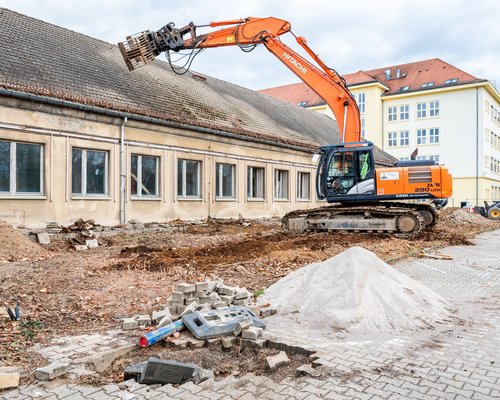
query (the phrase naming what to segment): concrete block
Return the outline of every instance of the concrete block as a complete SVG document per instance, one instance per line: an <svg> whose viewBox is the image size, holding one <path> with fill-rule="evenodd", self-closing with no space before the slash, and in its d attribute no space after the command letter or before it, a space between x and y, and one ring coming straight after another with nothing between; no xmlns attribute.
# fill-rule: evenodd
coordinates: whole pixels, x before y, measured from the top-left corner
<svg viewBox="0 0 500 400"><path fill-rule="evenodd" d="M256 326L252 326L248 328L244 330L243 330L241 334L243 339L248 339L255 340L261 337L262 333L262 328L254 327Z"/></svg>
<svg viewBox="0 0 500 400"><path fill-rule="evenodd" d="M210 301L216 303L214 302L218 302L221 301L221 297L216 293L214 292L209 294Z"/></svg>
<svg viewBox="0 0 500 400"><path fill-rule="evenodd" d="M139 326L150 325L151 325L151 319L149 315L137 315L135 318Z"/></svg>
<svg viewBox="0 0 500 400"><path fill-rule="evenodd" d="M213 304L213 308L215 309L219 309L227 307L227 303L223 301L218 301L220 302L214 302Z"/></svg>
<svg viewBox="0 0 500 400"><path fill-rule="evenodd" d="M207 288L206 290L207 294L210 294L216 290L217 282L215 281L207 281Z"/></svg>
<svg viewBox="0 0 500 400"><path fill-rule="evenodd" d="M206 339L206 346L209 348L217 348L221 346L221 338L213 338L211 339Z"/></svg>
<svg viewBox="0 0 500 400"><path fill-rule="evenodd" d="M198 290L194 292L194 297L200 298L203 297L207 296L206 291L198 291Z"/></svg>
<svg viewBox="0 0 500 400"><path fill-rule="evenodd" d="M182 317L185 315L191 314L191 313L195 312L198 307L198 303L197 302L193 302L186 307L185 308L180 315Z"/></svg>
<svg viewBox="0 0 500 400"><path fill-rule="evenodd" d="M75 244L74 247L76 251L83 251L88 249L89 248L85 245Z"/></svg>
<svg viewBox="0 0 500 400"><path fill-rule="evenodd" d="M235 336L227 336L221 338L221 343L223 348L231 348L236 345L237 339Z"/></svg>
<svg viewBox="0 0 500 400"><path fill-rule="evenodd" d="M176 338L171 341L175 349L179 350L186 349L188 346L188 342L186 339Z"/></svg>
<svg viewBox="0 0 500 400"><path fill-rule="evenodd" d="M226 302L227 305L231 305L232 304L234 300L234 296L222 295L220 297L222 302L223 301Z"/></svg>
<svg viewBox="0 0 500 400"><path fill-rule="evenodd" d="M232 304L236 306L247 306L250 302L251 300L247 298L243 299L239 299L237 300L235 299Z"/></svg>
<svg viewBox="0 0 500 400"><path fill-rule="evenodd" d="M234 296L236 292L236 288L225 285L222 285L218 288L217 292L220 294L218 295Z"/></svg>
<svg viewBox="0 0 500 400"><path fill-rule="evenodd" d="M154 311L151 316L151 319L153 323L157 324L166 316L170 317L171 319L171 315L168 309L164 309L162 310Z"/></svg>
<svg viewBox="0 0 500 400"><path fill-rule="evenodd" d="M168 299L166 302L166 306L167 308L176 307L184 305L184 300L180 300Z"/></svg>
<svg viewBox="0 0 500 400"><path fill-rule="evenodd" d="M97 239L87 239L85 242L86 246L90 249L91 248L97 248L99 245Z"/></svg>
<svg viewBox="0 0 500 400"><path fill-rule="evenodd" d="M175 285L175 291L185 293L191 293L195 292L196 288L196 286L195 284L183 283L179 283Z"/></svg>
<svg viewBox="0 0 500 400"><path fill-rule="evenodd" d="M160 328L164 326L168 325L173 322L173 318L169 312L168 314L163 317L159 322L158 324L158 328Z"/></svg>
<svg viewBox="0 0 500 400"><path fill-rule="evenodd" d="M125 330L133 330L138 328L138 321L133 318L126 318L122 320L122 329Z"/></svg>
<svg viewBox="0 0 500 400"><path fill-rule="evenodd" d="M261 339L252 340L248 339L242 339L241 337L240 342L241 347L246 347L254 349L260 350L266 347L267 343L267 340Z"/></svg>
<svg viewBox="0 0 500 400"><path fill-rule="evenodd" d="M14 388L18 386L19 384L20 377L20 373L18 372L1 372L0 370L0 390L10 388Z"/></svg>
<svg viewBox="0 0 500 400"><path fill-rule="evenodd" d="M287 355L284 351L280 351L277 355L273 356L269 356L265 358L271 371L275 371L276 370L280 367L290 363L290 360Z"/></svg>
<svg viewBox="0 0 500 400"><path fill-rule="evenodd" d="M242 332L244 330L248 328L254 324L250 318L246 318L241 320L240 320L233 330L233 335L235 336L239 336Z"/></svg>
<svg viewBox="0 0 500 400"><path fill-rule="evenodd" d="M199 297L199 303L202 304L206 304L211 303L211 298L208 296L203 296Z"/></svg>
<svg viewBox="0 0 500 400"><path fill-rule="evenodd" d="M193 383L197 385L205 381L210 379L214 379L214 374L212 371L203 369L197 367L194 372L192 376L192 379Z"/></svg>
<svg viewBox="0 0 500 400"><path fill-rule="evenodd" d="M184 301L184 305L189 305L194 302L199 303L199 298L192 296L194 297L188 298L187 297Z"/></svg>
<svg viewBox="0 0 500 400"><path fill-rule="evenodd" d="M235 295L235 299L238 300L249 298L251 295L246 288L241 288L237 290Z"/></svg>
<svg viewBox="0 0 500 400"><path fill-rule="evenodd" d="M248 305L248 309L254 314L258 317L261 315L261 306L256 304L250 304L252 305Z"/></svg>
<svg viewBox="0 0 500 400"><path fill-rule="evenodd" d="M261 309L261 317L267 317L276 314L276 309L270 308L271 307L268 307Z"/></svg>
<svg viewBox="0 0 500 400"><path fill-rule="evenodd" d="M193 337L194 338L189 338L187 339L188 343L188 347L191 348L195 349L196 348L200 348L204 347L205 343L205 340L203 340L197 339Z"/></svg>
<svg viewBox="0 0 500 400"><path fill-rule="evenodd" d="M303 376L308 376L317 377L321 376L321 372L317 369L313 368L311 364L304 364L302 365L296 369L296 374L294 374L298 377Z"/></svg>
<svg viewBox="0 0 500 400"><path fill-rule="evenodd" d="M38 380L51 380L63 375L65 375L68 371L70 363L58 362L54 362L44 367L35 370L35 375Z"/></svg>
<svg viewBox="0 0 500 400"><path fill-rule="evenodd" d="M169 300L175 300L183 302L182 301L184 300L185 296L186 295L182 292L175 291L173 292L172 292L169 298Z"/></svg>
<svg viewBox="0 0 500 400"><path fill-rule="evenodd" d="M196 284L196 291L201 291L199 292L207 293L209 287L209 283L207 282L199 282L197 283Z"/></svg>
<svg viewBox="0 0 500 400"><path fill-rule="evenodd" d="M37 238L39 244L46 245L50 244L51 243L49 234L46 232L40 232L36 234Z"/></svg>
<svg viewBox="0 0 500 400"><path fill-rule="evenodd" d="M151 357L146 364L145 368L142 371L139 379L139 383L144 384L153 384L157 383L164 384L181 384L187 382L192 378L193 374L197 368L196 366L190 364L186 364L171 360L164 360Z"/></svg>

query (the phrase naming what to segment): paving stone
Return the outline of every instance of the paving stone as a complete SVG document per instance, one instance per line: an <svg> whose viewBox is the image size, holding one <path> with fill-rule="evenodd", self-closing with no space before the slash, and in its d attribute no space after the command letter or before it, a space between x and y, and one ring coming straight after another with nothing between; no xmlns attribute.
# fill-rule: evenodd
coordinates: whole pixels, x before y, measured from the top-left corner
<svg viewBox="0 0 500 400"><path fill-rule="evenodd" d="M280 351L277 355L272 356L268 356L266 357L266 361L271 371L274 371L283 366L289 363L290 363L290 359L284 351Z"/></svg>
<svg viewBox="0 0 500 400"><path fill-rule="evenodd" d="M262 328L254 327L256 326L252 326L242 331L242 335L241 333L243 339L250 339L254 340L259 338L262 334Z"/></svg>
<svg viewBox="0 0 500 400"><path fill-rule="evenodd" d="M167 309L162 309L164 310L153 311L153 312L151 315L151 321L156 324L158 324L165 316L171 317L170 311Z"/></svg>
<svg viewBox="0 0 500 400"><path fill-rule="evenodd" d="M218 289L217 291L219 295L232 296L234 296L236 292L236 288L225 285L221 285Z"/></svg>
<svg viewBox="0 0 500 400"><path fill-rule="evenodd" d="M124 318L122 321L122 329L125 330L133 330L138 328L138 321L133 318Z"/></svg>
<svg viewBox="0 0 500 400"><path fill-rule="evenodd" d="M235 336L239 336L242 332L244 330L248 328L254 324L250 318L244 318L246 319L239 320L238 323L233 330L233 335Z"/></svg>
<svg viewBox="0 0 500 400"><path fill-rule="evenodd" d="M231 305L232 304L234 300L234 296L224 295L220 295L221 301L225 302L227 305Z"/></svg>
<svg viewBox="0 0 500 400"><path fill-rule="evenodd" d="M185 293L176 291L175 291L173 292L172 292L169 298L169 300L180 301L178 302L183 302L186 296L185 297Z"/></svg>
<svg viewBox="0 0 500 400"><path fill-rule="evenodd" d="M160 328L168 325L172 323L173 322L173 318L169 311L168 314L163 317L159 322L158 324L158 328Z"/></svg>
<svg viewBox="0 0 500 400"><path fill-rule="evenodd" d="M198 307L198 303L195 301L193 301L186 307L185 308L180 315L181 315L181 317L186 315L191 314L196 311Z"/></svg>
<svg viewBox="0 0 500 400"><path fill-rule="evenodd" d="M237 341L237 338L233 336L226 336L221 338L221 343L223 348L229 348L234 347Z"/></svg>
<svg viewBox="0 0 500 400"><path fill-rule="evenodd" d="M139 326L151 325L151 317L148 315L137 315L134 319L136 320Z"/></svg>
<svg viewBox="0 0 500 400"><path fill-rule="evenodd" d="M249 298L251 295L251 293L245 288L240 288L236 291L235 296L235 300L240 300Z"/></svg>
<svg viewBox="0 0 500 400"><path fill-rule="evenodd" d="M85 242L86 246L90 249L99 247L99 245L97 239L87 239Z"/></svg>
<svg viewBox="0 0 500 400"><path fill-rule="evenodd" d="M49 245L51 243L49 234L46 232L40 232L36 234L37 238L39 244L45 245Z"/></svg>
<svg viewBox="0 0 500 400"><path fill-rule="evenodd" d="M70 364L66 362L54 362L46 366L39 368L35 370L35 375L37 379L43 381L55 379L57 377L64 375L68 372L69 366Z"/></svg>
<svg viewBox="0 0 500 400"><path fill-rule="evenodd" d="M194 293L196 290L196 286L195 284L183 283L179 283L175 285L175 290L176 292L187 293Z"/></svg>

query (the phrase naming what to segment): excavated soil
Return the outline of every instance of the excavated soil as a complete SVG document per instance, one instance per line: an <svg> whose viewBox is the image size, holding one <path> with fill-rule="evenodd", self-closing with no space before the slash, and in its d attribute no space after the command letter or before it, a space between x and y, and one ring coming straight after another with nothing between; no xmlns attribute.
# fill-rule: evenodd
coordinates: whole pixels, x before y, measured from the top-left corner
<svg viewBox="0 0 500 400"><path fill-rule="evenodd" d="M422 249L434 249L446 246L467 243L472 236L482 231L500 228L500 223L457 209L450 209L440 213L442 217L433 230L413 239L396 238L385 235L324 233L310 233L298 235L283 232L279 221L224 221L210 220L199 225L177 221L171 223L172 229L166 232L136 232L118 234L106 241L107 245L82 252L74 251L65 240L43 247L23 237L16 231L0 236L0 248L8 248L12 261L0 264L0 364L25 364L32 368L36 364L25 350L35 342L45 342L56 336L92 332L100 332L119 325L119 318L139 313L149 313L162 307L176 282L190 282L221 278L229 285L244 286L253 291L268 287L290 272L310 263L325 260L353 246L358 246L368 249L384 260L390 262L407 257L418 256ZM5 307L14 307L17 300L20 304L24 322L10 322L3 314ZM28 241L23 248L24 239Z"/></svg>

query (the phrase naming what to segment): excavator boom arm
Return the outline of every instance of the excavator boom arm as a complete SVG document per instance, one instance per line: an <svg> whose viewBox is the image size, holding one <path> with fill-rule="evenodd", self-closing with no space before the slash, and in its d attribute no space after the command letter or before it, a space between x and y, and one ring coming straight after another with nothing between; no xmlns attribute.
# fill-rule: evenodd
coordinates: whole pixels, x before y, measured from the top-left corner
<svg viewBox="0 0 500 400"><path fill-rule="evenodd" d="M188 49L198 49L237 45L241 47L262 44L317 94L321 97L332 110L338 123L342 142L359 142L361 138L361 131L359 110L355 101L341 77L332 69L328 68L324 62L309 48L305 39L301 37L296 37L297 42L313 59L321 67L319 68L282 42L278 37L292 30L289 22L272 17L264 18L249 17L245 19L215 22L211 22L208 27L230 26L213 32L197 35L195 25L191 23L179 29L172 23L165 26L156 32L143 32L135 36L129 36L125 42L118 44L123 56L130 70L149 63L160 53L166 51L178 51Z"/></svg>

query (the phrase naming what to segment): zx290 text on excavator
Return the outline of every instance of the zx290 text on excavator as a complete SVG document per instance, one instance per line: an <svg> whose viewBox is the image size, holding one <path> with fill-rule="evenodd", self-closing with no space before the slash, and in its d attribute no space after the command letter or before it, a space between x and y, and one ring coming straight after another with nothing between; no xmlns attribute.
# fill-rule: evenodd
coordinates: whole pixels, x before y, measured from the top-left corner
<svg viewBox="0 0 500 400"><path fill-rule="evenodd" d="M329 205L314 209L292 211L283 217L284 228L297 233L313 230L340 230L364 232L391 233L400 236L415 236L425 228L433 226L437 219L436 208L445 205L452 192L452 178L447 168L429 160L414 160L399 162L392 167L375 167L374 146L371 142L362 140L360 115L358 107L343 78L333 69L328 67L309 47L305 38L293 35L290 22L272 17L264 18L251 17L243 19L213 22L207 25L196 25L192 22L181 28L176 28L172 22L155 31L145 31L128 37L118 46L130 71L153 61L160 53L165 52L172 68L176 70L170 59L170 53L190 49L193 57L202 49L224 46L238 46L247 52L261 43L287 67L324 100L334 113L340 131L340 144L321 147L318 152L319 159L316 177L316 191L319 199L326 199ZM280 36L289 32L294 36L297 42L311 58L311 62L282 42ZM197 28L214 28L222 26L226 27L203 34L197 34ZM419 202L415 199L427 199L427 202Z"/></svg>

